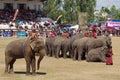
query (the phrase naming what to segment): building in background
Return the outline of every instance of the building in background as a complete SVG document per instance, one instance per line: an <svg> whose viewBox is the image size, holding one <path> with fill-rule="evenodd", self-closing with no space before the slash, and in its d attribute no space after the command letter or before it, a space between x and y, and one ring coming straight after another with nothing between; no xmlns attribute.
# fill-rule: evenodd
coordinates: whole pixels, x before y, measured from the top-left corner
<svg viewBox="0 0 120 80"><path fill-rule="evenodd" d="M7 9L5 8L13 9L25 9L36 10L37 11L43 8L43 2L46 0L0 0L0 9Z"/></svg>

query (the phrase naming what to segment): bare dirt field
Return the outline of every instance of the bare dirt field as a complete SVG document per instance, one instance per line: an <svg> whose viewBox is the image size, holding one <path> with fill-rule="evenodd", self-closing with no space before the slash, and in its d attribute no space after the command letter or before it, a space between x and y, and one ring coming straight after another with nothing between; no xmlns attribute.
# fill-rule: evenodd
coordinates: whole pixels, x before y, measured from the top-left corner
<svg viewBox="0 0 120 80"><path fill-rule="evenodd" d="M112 37L112 43L114 56L113 54L113 65L107 65L104 63L87 62L85 61L74 61L70 59L64 59L62 58L58 59L51 57L49 57L45 56L41 63L41 67L40 70L37 71L37 75L35 76L31 76L33 75L27 76L25 75L26 69L26 64L24 59L20 59L16 60L15 64L14 65L14 69L15 73L13 74L4 74L4 68L5 64L4 55L4 51L6 46L10 41L18 39L19 38L0 38L0 80L120 80L120 37ZM38 58L37 56L36 58Z"/></svg>

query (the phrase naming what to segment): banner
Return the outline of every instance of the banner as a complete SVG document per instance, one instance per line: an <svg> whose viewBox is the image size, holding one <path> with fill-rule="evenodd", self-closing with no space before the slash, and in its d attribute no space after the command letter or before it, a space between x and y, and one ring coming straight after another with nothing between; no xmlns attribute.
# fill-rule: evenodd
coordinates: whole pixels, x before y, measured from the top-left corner
<svg viewBox="0 0 120 80"><path fill-rule="evenodd" d="M19 10L17 8L16 10L13 18L13 22L15 20L18 14Z"/></svg>
<svg viewBox="0 0 120 80"><path fill-rule="evenodd" d="M114 29L118 29L119 31L120 27L120 20L109 20L107 21L106 21L108 29L109 28Z"/></svg>

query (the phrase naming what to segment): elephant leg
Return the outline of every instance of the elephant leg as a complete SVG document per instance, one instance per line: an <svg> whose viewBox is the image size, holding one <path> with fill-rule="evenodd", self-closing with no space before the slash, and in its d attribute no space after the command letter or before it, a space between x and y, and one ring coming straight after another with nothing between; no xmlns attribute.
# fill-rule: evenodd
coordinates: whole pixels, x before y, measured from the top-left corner
<svg viewBox="0 0 120 80"><path fill-rule="evenodd" d="M52 57L55 57L55 48L53 47L51 47L51 53Z"/></svg>
<svg viewBox="0 0 120 80"><path fill-rule="evenodd" d="M77 53L76 48L75 48L73 52L73 60L76 60Z"/></svg>
<svg viewBox="0 0 120 80"><path fill-rule="evenodd" d="M48 56L51 57L52 55L51 54L52 52L50 46L48 46Z"/></svg>
<svg viewBox="0 0 120 80"><path fill-rule="evenodd" d="M35 57L33 58L32 59L32 65L31 63L32 69L32 75L35 75L36 73L35 74L36 70L36 61Z"/></svg>
<svg viewBox="0 0 120 80"><path fill-rule="evenodd" d="M10 63L12 59L11 57L5 56L5 73L9 73L9 71Z"/></svg>
<svg viewBox="0 0 120 80"><path fill-rule="evenodd" d="M5 73L8 73L8 64L5 64Z"/></svg>
<svg viewBox="0 0 120 80"><path fill-rule="evenodd" d="M46 54L48 57L49 53L48 45L45 46Z"/></svg>
<svg viewBox="0 0 120 80"><path fill-rule="evenodd" d="M59 58L60 52L60 47L59 49L58 47L57 52L56 58Z"/></svg>
<svg viewBox="0 0 120 80"><path fill-rule="evenodd" d="M65 49L62 45L61 52L61 57L66 58L65 51Z"/></svg>
<svg viewBox="0 0 120 80"><path fill-rule="evenodd" d="M66 58L68 56L66 55L67 51L65 49L63 52L63 58Z"/></svg>
<svg viewBox="0 0 120 80"><path fill-rule="evenodd" d="M82 60L81 59L81 53L78 53L78 61Z"/></svg>
<svg viewBox="0 0 120 80"><path fill-rule="evenodd" d="M106 61L105 56L103 54L104 57L101 57L101 61L104 62Z"/></svg>
<svg viewBox="0 0 120 80"><path fill-rule="evenodd" d="M30 75L30 69L31 59L27 57L25 58L26 62L26 75Z"/></svg>
<svg viewBox="0 0 120 80"><path fill-rule="evenodd" d="M10 61L10 66L9 73L14 73L13 70L13 64L15 63L16 59L12 59L11 63Z"/></svg>
<svg viewBox="0 0 120 80"><path fill-rule="evenodd" d="M80 49L78 51L78 61L80 61L82 57L82 53L83 51L84 50Z"/></svg>
<svg viewBox="0 0 120 80"><path fill-rule="evenodd" d="M59 58L60 48L57 48L55 51L57 52L55 54L57 55L54 57Z"/></svg>
<svg viewBox="0 0 120 80"><path fill-rule="evenodd" d="M44 56L45 55L41 55L38 60L37 65L37 69L38 71L40 67L40 63Z"/></svg>
<svg viewBox="0 0 120 80"><path fill-rule="evenodd" d="M90 61L88 55L86 58L87 63L88 62Z"/></svg>
<svg viewBox="0 0 120 80"><path fill-rule="evenodd" d="M73 49L70 49L69 54L71 59L72 57L73 59L74 54L73 53Z"/></svg>

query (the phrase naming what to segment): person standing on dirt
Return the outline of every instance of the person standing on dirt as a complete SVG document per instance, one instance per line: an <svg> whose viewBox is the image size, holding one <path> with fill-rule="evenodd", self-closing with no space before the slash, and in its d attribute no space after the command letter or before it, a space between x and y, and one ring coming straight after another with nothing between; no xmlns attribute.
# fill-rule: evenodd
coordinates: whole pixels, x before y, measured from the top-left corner
<svg viewBox="0 0 120 80"><path fill-rule="evenodd" d="M112 55L113 56L112 46L109 51L109 54L106 59L106 65L113 65Z"/></svg>

